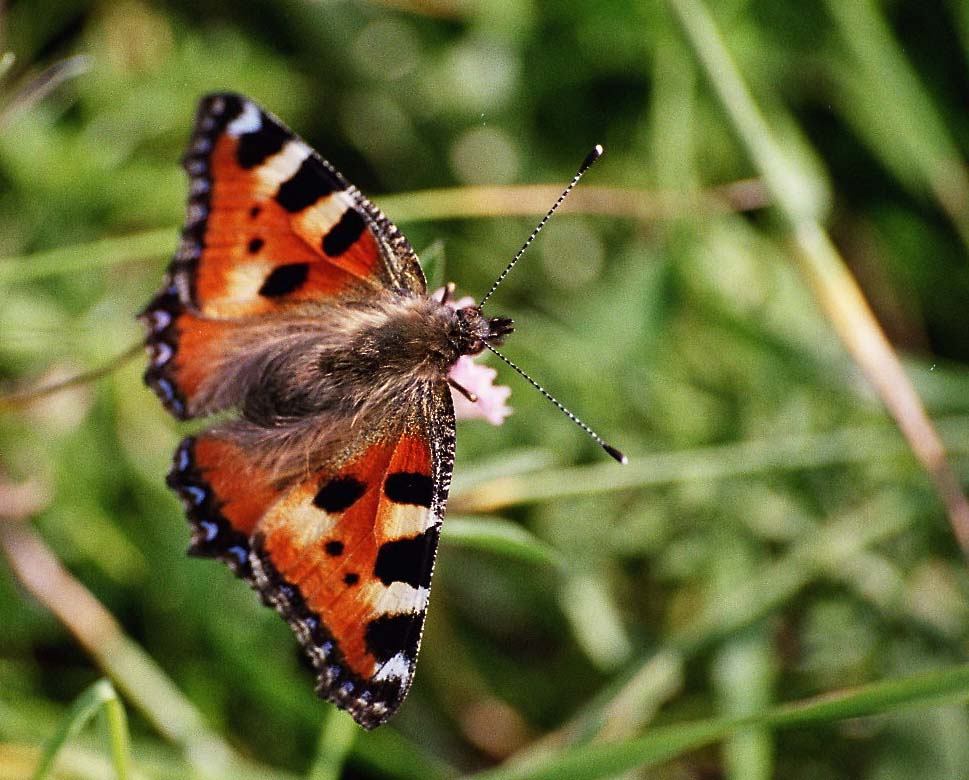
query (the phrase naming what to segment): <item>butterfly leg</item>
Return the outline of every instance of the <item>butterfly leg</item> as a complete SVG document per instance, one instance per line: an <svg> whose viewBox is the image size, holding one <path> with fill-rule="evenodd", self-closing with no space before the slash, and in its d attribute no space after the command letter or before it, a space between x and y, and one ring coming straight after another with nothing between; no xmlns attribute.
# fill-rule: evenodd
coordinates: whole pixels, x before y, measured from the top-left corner
<svg viewBox="0 0 969 780"><path fill-rule="evenodd" d="M453 297L456 287L455 282L448 282L445 286L442 292L441 303L446 303Z"/></svg>
<svg viewBox="0 0 969 780"><path fill-rule="evenodd" d="M474 403L478 401L478 396L465 388L460 384L449 377L447 382L470 402Z"/></svg>

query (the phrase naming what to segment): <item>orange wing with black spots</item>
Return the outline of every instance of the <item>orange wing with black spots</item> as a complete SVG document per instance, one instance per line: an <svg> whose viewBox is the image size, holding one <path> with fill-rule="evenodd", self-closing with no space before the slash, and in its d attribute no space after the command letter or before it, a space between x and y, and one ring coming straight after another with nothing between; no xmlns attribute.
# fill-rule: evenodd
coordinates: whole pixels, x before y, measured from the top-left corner
<svg viewBox="0 0 969 780"><path fill-rule="evenodd" d="M453 457L453 421L449 397L428 391L442 406L424 409L415 419L354 450L346 459L285 487L274 485L269 475L253 466L229 435L214 430L185 440L177 451L168 482L181 497L193 527L192 554L220 558L249 583L288 620L318 672L317 693L345 709L363 726L370 729L386 721L400 706L412 682L423 625Z"/></svg>
<svg viewBox="0 0 969 780"><path fill-rule="evenodd" d="M415 253L398 229L334 169L282 123L248 99L232 94L214 94L202 99L184 165L191 179L188 212L179 248L169 268L163 288L140 316L149 330L148 345L152 359L145 379L176 418L187 418L219 410L197 403L193 392L219 363L211 358L235 329L285 308L310 303L353 300L380 288L423 294L427 287Z"/></svg>
<svg viewBox="0 0 969 780"><path fill-rule="evenodd" d="M381 724L396 711L411 684L422 630L442 517L435 510L432 457L426 435L410 432L372 444L334 471L324 471L293 490L264 516L253 542L254 565L264 582L263 592L295 628L319 670L318 692L350 712L357 721L369 728Z"/></svg>
<svg viewBox="0 0 969 780"><path fill-rule="evenodd" d="M145 379L171 413L182 420L232 409L239 414L180 443L167 483L182 498L192 530L191 554L221 559L287 619L317 670L319 694L346 709L363 727L372 728L388 719L400 705L412 681L453 462L454 422L446 365L427 371L440 360L427 337L452 349L448 327L461 328L427 303L425 281L415 254L398 230L334 169L271 115L240 95L216 94L202 99L185 164L191 180L188 214L178 249L159 292L142 313L150 359Z"/></svg>

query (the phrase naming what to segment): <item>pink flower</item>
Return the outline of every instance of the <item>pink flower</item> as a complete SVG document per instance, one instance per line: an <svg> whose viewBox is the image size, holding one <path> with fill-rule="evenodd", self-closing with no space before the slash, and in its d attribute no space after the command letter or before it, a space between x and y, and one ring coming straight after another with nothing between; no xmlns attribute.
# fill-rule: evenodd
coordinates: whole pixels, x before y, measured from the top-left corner
<svg viewBox="0 0 969 780"><path fill-rule="evenodd" d="M492 384L497 374L496 369L476 363L471 356L462 356L451 369L449 376L467 390L477 396L477 400L473 403L452 387L452 398L454 402L455 415L457 419L484 419L494 425L501 425L506 417L512 413L512 409L505 404L511 393L511 389L506 386Z"/></svg>
<svg viewBox="0 0 969 780"><path fill-rule="evenodd" d="M511 389L506 386L493 384L497 374L496 369L476 363L474 358L466 355L459 358L449 373L450 378L469 392L478 397L473 403L452 387L451 389L456 419L484 419L494 425L501 425L513 410L505 404L511 393ZM447 305L455 310L476 304L470 296L456 300L447 301ZM443 290L438 290L433 296L439 297Z"/></svg>

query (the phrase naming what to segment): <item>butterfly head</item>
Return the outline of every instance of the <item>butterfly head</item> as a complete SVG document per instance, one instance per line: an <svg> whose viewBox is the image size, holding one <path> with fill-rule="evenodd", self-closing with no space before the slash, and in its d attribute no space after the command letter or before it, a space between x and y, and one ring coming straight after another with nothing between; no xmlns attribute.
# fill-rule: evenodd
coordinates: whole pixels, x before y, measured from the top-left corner
<svg viewBox="0 0 969 780"><path fill-rule="evenodd" d="M460 355L476 355L483 351L487 344L500 345L504 342L504 338L514 330L513 320L505 317L485 317L478 306L473 305L457 309L454 314L458 324L457 341L455 345Z"/></svg>

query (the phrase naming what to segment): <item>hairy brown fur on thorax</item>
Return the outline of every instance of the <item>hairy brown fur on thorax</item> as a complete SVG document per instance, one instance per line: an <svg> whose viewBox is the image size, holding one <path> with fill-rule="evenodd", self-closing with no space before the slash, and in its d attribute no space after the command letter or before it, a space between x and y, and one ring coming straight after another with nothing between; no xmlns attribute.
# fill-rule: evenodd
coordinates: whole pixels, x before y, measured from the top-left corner
<svg viewBox="0 0 969 780"><path fill-rule="evenodd" d="M351 441L359 441L363 430L382 435L407 425L403 410L418 410L427 399L446 391L447 374L460 356L480 352L491 333L489 322L473 307L455 311L434 298L387 292L363 299L343 301L340 306L310 304L251 323L231 339L220 359L220 369L209 373L220 381L199 389L200 404L211 409L237 407L242 417L223 428L264 465L270 465L281 480L338 457Z"/></svg>

